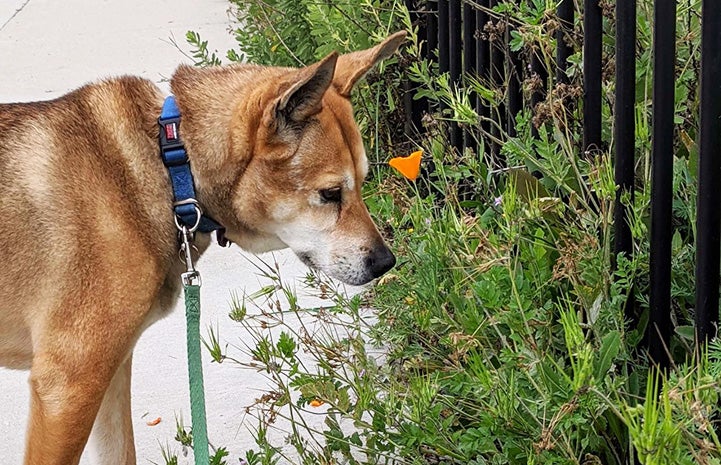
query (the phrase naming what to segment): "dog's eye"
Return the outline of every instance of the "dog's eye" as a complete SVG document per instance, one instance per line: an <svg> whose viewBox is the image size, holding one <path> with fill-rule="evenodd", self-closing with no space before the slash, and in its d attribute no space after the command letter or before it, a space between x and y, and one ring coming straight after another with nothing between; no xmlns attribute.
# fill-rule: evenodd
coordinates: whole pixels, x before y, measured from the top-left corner
<svg viewBox="0 0 721 465"><path fill-rule="evenodd" d="M320 190L319 193L322 201L328 203L332 202L337 203L341 201L341 187L334 187L336 188L324 189Z"/></svg>

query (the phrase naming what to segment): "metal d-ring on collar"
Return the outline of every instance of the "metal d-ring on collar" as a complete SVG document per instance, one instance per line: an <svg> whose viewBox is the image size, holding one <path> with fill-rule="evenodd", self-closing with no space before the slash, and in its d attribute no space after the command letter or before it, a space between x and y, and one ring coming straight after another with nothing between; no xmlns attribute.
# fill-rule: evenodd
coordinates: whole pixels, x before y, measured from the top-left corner
<svg viewBox="0 0 721 465"><path fill-rule="evenodd" d="M189 198L181 201L177 201L173 203L173 208L186 205L192 205L195 210L195 217L196 219L193 225L189 227L185 224L181 224L182 220L180 216L177 213L174 218L176 227L179 231L182 231L182 228L187 228L189 233L193 233L199 228L203 214L202 210L197 200L193 198Z"/></svg>

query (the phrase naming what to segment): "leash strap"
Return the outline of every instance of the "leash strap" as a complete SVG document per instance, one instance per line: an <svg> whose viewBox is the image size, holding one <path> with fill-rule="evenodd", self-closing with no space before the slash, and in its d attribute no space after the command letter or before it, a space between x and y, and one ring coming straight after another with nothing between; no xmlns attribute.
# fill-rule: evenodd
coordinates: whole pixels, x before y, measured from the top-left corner
<svg viewBox="0 0 721 465"><path fill-rule="evenodd" d="M192 254L193 247L192 243L194 231L207 233L218 229L219 244L223 233L223 228L210 218L204 216L196 198L193 179L186 150L180 136L180 112L173 96L168 96L165 101L158 122L160 126L159 136L160 152L164 164L168 170L173 190L175 221L179 233L180 251L184 256L187 269L181 276L185 297L187 350L194 460L195 465L209 465L209 455L202 366L200 334L200 275L194 268Z"/></svg>
<svg viewBox="0 0 721 465"><path fill-rule="evenodd" d="M185 297L187 348L191 409L191 414L194 460L195 465L209 465L209 454L204 393L200 338L199 334L200 312L200 285L184 285L184 291Z"/></svg>
<svg viewBox="0 0 721 465"><path fill-rule="evenodd" d="M179 227L184 225L192 232L198 231L206 233L222 229L221 225L203 214L197 201L189 159L180 135L181 114L174 97L169 95L164 102L158 122L160 126L159 136L160 152L164 164L169 171L174 197L174 210Z"/></svg>

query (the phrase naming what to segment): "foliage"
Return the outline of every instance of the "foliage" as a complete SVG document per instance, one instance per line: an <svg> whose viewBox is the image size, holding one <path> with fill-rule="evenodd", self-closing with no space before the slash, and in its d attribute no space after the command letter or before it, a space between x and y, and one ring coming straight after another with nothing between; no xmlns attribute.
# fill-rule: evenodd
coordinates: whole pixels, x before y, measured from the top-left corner
<svg viewBox="0 0 721 465"><path fill-rule="evenodd" d="M400 262L368 295L349 297L321 275L308 274L306 285L331 302L323 308L301 310L294 292L272 265L263 271L269 283L261 292L234 299L233 318L254 335L245 366L265 372L273 387L256 405L258 451L249 451L248 463L449 464L721 464L721 445L715 432L720 414L721 345L714 343L704 353L694 353L692 324L698 110L700 0L679 0L674 191L673 288L675 335L670 348L675 368L663 374L650 367L641 343L646 332L649 234L652 0L638 1L637 80L637 181L633 196L625 196L635 248L633 257L613 256L613 217L616 190L611 159L613 126L605 124L602 147L590 153L581 152L581 20L578 16L569 40L577 52L569 58L568 84L550 76L541 103L518 114L511 134L500 131L493 110L484 118L476 112L475 99L492 109L505 99L509 83L495 84L481 76L469 76L457 86L430 61L418 57L422 44L415 26L397 2L363 0L356 10L342 2L234 0L247 24L237 37L243 51L260 62L294 65L316 59L332 47L360 48L392 31L399 16L412 36L404 58L408 78L417 85L417 96L431 100L435 112L426 119L426 136L415 143L424 149L425 175L413 184L384 171L366 187L367 204L392 242ZM532 0L520 2L499 1L482 33L500 38L508 27L512 49L527 58L535 53L548 69L553 69L557 27L556 2ZM612 5L604 1L604 121L612 121L614 21ZM372 81L370 94L361 92L368 108L363 129L367 136L386 110L380 102L384 93ZM457 121L479 148L459 152L449 147L444 128ZM539 77L524 70L524 98L539 89ZM274 428L287 428L289 448L274 442L267 433ZM395 75L385 86L399 87L403 79ZM321 412L323 425L308 421ZM373 317L365 306L377 309Z"/></svg>
<svg viewBox="0 0 721 465"><path fill-rule="evenodd" d="M395 31L399 25L400 3L374 0L339 1L329 2L305 0L230 0L235 5L239 26L234 32L241 52L232 57L257 63L280 66L302 66L307 65L334 51L349 52L368 48Z"/></svg>
<svg viewBox="0 0 721 465"><path fill-rule="evenodd" d="M208 50L208 44L207 40L203 40L197 32L191 31L186 32L186 41L193 47L192 56L198 66L216 66L221 64L221 61L214 51L212 52Z"/></svg>

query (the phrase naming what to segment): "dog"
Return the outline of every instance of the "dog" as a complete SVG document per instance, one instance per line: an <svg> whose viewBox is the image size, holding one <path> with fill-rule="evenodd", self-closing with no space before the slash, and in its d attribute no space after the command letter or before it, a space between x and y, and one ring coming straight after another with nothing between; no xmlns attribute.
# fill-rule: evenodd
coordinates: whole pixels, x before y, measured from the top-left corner
<svg viewBox="0 0 721 465"><path fill-rule="evenodd" d="M165 98L151 81L126 76L89 84L52 101L0 105L0 243L4 264L0 277L0 366L30 370L31 401L24 464L29 465L76 465L89 439L95 445L97 464L136 464L130 408L131 351L142 331L168 311L180 291L180 276L186 269L180 258L171 178L159 153L159 117ZM198 204L203 213L225 227L225 237L254 254L289 247L304 263L348 284L365 284L393 268L396 259L377 230L361 197L361 185L368 171L368 163L349 97L355 84L380 61L393 55L406 35L400 31L368 50L339 55L334 53L305 68L266 67L250 64L200 69L181 64L170 81L181 115L179 130L191 165ZM197 232L194 243L201 253L209 243L209 235Z"/></svg>

